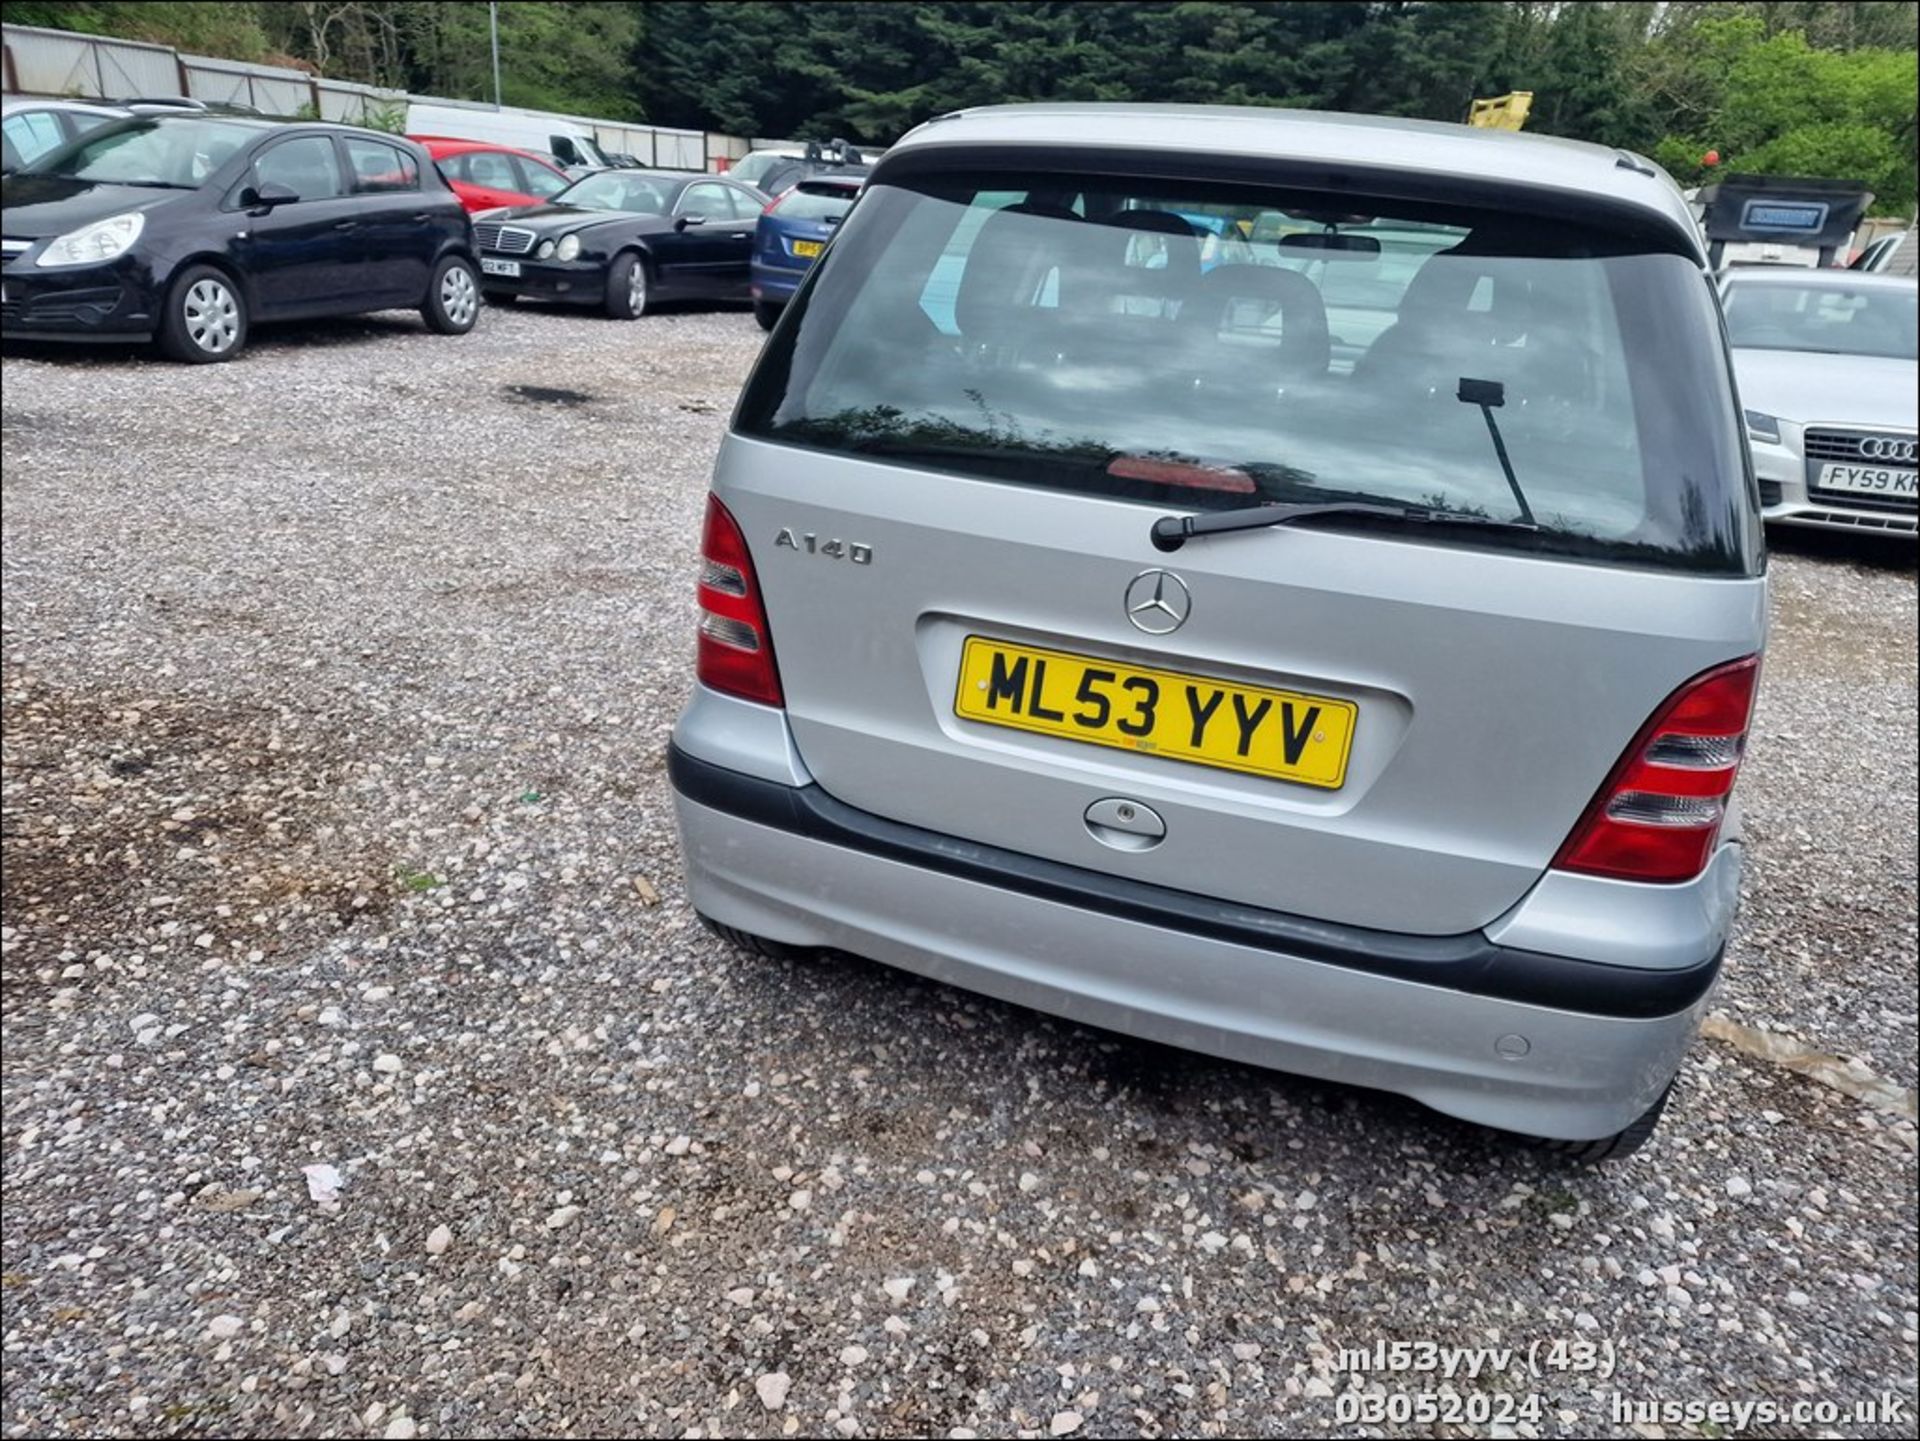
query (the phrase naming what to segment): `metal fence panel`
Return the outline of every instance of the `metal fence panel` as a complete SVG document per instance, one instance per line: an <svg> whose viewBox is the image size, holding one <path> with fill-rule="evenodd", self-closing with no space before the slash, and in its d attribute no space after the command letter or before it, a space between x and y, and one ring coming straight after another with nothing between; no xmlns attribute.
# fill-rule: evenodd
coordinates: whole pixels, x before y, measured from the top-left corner
<svg viewBox="0 0 1920 1441"><path fill-rule="evenodd" d="M192 97L214 103L250 105L270 115L293 115L314 104L312 81L304 72L280 67L256 66L238 62L214 61L201 57L183 56Z"/></svg>
<svg viewBox="0 0 1920 1441"><path fill-rule="evenodd" d="M368 124L376 112L397 110L403 114L409 97L403 92L382 90L349 82L316 80L313 87L318 93L321 118L351 124Z"/></svg>
<svg viewBox="0 0 1920 1441"><path fill-rule="evenodd" d="M603 150L631 155L644 167L655 166L654 133L651 127L596 122L593 127L596 140Z"/></svg>
<svg viewBox="0 0 1920 1441"><path fill-rule="evenodd" d="M118 42L98 41L95 45L95 59L103 92L106 96L122 98L177 96L180 92L179 70L174 52L166 48Z"/></svg>
<svg viewBox="0 0 1920 1441"><path fill-rule="evenodd" d="M37 95L101 97L99 74L90 37L6 25L3 36L14 63L16 84L20 93Z"/></svg>
<svg viewBox="0 0 1920 1441"><path fill-rule="evenodd" d="M252 80L255 106L266 113L276 115L293 115L314 104L314 92L310 81L254 76Z"/></svg>
<svg viewBox="0 0 1920 1441"><path fill-rule="evenodd" d="M657 164L663 168L699 171L706 169L705 137L699 132L655 130Z"/></svg>
<svg viewBox="0 0 1920 1441"><path fill-rule="evenodd" d="M246 75L210 63L195 57L183 57L183 63L188 79L189 90L192 97L209 103L248 105L253 104Z"/></svg>

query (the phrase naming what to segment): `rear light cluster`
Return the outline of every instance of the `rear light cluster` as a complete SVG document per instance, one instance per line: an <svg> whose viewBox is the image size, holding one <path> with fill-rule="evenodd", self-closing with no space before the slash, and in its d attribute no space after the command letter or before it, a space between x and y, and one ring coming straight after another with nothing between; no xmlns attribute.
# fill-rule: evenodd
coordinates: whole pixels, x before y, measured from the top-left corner
<svg viewBox="0 0 1920 1441"><path fill-rule="evenodd" d="M702 566L697 595L701 613L696 670L699 682L714 690L772 706L785 705L763 605L746 541L736 521L716 496L709 495L702 544Z"/></svg>
<svg viewBox="0 0 1920 1441"><path fill-rule="evenodd" d="M1759 662L1757 655L1710 670L1687 683L1665 702L1623 757L1555 858L1557 869L1643 882L1679 882L1695 878L1705 869L1718 839L1744 751L1757 685Z"/></svg>

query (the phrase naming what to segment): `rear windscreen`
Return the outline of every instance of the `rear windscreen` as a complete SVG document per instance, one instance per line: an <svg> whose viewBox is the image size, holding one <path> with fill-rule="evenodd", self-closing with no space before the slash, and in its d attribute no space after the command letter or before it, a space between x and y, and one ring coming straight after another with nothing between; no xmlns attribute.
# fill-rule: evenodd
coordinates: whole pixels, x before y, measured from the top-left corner
<svg viewBox="0 0 1920 1441"><path fill-rule="evenodd" d="M844 217L853 203L855 192L849 189L837 188L814 190L803 185L790 190L777 206L776 213L784 219L823 221L838 220Z"/></svg>
<svg viewBox="0 0 1920 1441"><path fill-rule="evenodd" d="M872 184L755 372L736 421L745 435L996 480L1197 511L1282 501L1369 500L1517 519L1519 486L1539 529L1448 531L1445 540L1739 575L1757 566L1757 520L1715 303L1698 265L1682 255L1639 253L1604 233L1497 212L1221 185L1006 175Z"/></svg>

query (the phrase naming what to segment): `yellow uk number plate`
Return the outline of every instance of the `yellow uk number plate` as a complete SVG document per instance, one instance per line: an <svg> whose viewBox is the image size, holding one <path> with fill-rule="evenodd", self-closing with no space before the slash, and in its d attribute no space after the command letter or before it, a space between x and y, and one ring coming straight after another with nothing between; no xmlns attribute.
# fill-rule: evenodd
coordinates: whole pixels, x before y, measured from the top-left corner
<svg viewBox="0 0 1920 1441"><path fill-rule="evenodd" d="M1358 709L1350 702L1099 660L971 636L965 641L954 710L963 719L1052 735L1330 789L1343 785Z"/></svg>
<svg viewBox="0 0 1920 1441"><path fill-rule="evenodd" d="M798 258L815 258L822 252L823 242L804 240L793 240L792 245L792 253Z"/></svg>

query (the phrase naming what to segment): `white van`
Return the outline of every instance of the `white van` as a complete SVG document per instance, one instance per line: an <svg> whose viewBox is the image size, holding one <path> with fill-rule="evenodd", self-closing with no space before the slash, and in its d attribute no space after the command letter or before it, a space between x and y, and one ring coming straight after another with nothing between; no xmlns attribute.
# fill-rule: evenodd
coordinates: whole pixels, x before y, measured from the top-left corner
<svg viewBox="0 0 1920 1441"><path fill-rule="evenodd" d="M542 112L440 103L412 102L407 107L406 134L416 137L431 137L490 142L552 156L575 176L594 170L610 168L611 164L587 127L579 123Z"/></svg>

